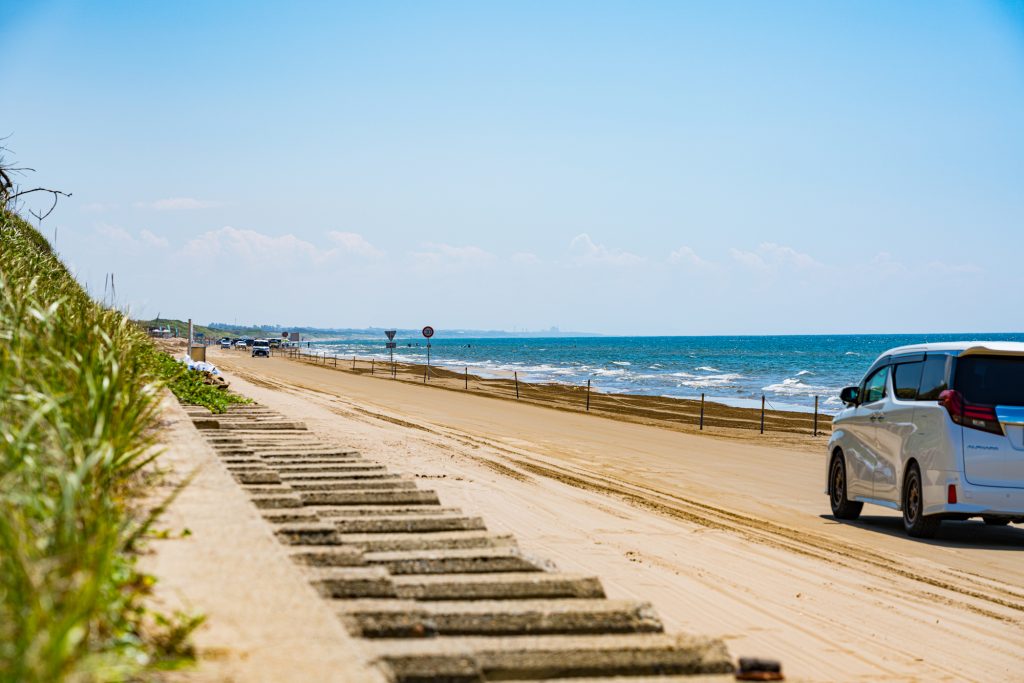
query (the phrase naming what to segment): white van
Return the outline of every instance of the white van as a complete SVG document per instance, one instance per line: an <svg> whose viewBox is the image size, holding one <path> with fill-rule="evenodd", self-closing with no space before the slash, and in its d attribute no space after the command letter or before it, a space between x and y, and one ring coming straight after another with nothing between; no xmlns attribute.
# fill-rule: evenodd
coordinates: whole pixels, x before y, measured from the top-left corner
<svg viewBox="0 0 1024 683"><path fill-rule="evenodd" d="M990 526L1024 522L1024 342L960 342L904 346L884 352L871 366L859 386L844 388L840 396L846 406L834 419L827 460L827 491L835 518L856 520L866 502L902 511L905 530L913 537L933 537L942 520L980 517Z"/></svg>

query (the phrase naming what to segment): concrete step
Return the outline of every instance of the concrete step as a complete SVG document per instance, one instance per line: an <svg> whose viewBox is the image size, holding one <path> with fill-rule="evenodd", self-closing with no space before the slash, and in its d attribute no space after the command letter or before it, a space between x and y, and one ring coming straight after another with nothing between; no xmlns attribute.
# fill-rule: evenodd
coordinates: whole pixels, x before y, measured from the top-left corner
<svg viewBox="0 0 1024 683"><path fill-rule="evenodd" d="M322 521L320 517L314 512L307 508L301 507L296 508L272 509L261 510L264 519L273 524L317 523Z"/></svg>
<svg viewBox="0 0 1024 683"><path fill-rule="evenodd" d="M247 462L242 464L234 463L224 462L225 467L229 472L236 473L259 472L273 472L277 474L276 470L269 468L261 462L257 461L253 462Z"/></svg>
<svg viewBox="0 0 1024 683"><path fill-rule="evenodd" d="M684 674L631 676L627 678L616 676L560 678L548 679L522 679L521 683L734 683L739 679L731 673L726 674L700 674L688 675ZM774 680L762 678L746 680Z"/></svg>
<svg viewBox="0 0 1024 683"><path fill-rule="evenodd" d="M306 475L327 474L343 475L347 473L353 473L357 475L365 475L371 473L376 473L380 475L389 474L384 466L367 461L355 461L316 466L302 466L274 464L274 468L283 475ZM265 461L270 466L269 461Z"/></svg>
<svg viewBox="0 0 1024 683"><path fill-rule="evenodd" d="M378 567L344 567L314 566L306 570L311 584L323 597L337 599L366 598L393 598L397 596L392 580L385 569Z"/></svg>
<svg viewBox="0 0 1024 683"><path fill-rule="evenodd" d="M283 543L290 545L341 545L341 538L333 524L321 523L290 523L276 526L274 532L278 539Z"/></svg>
<svg viewBox="0 0 1024 683"><path fill-rule="evenodd" d="M373 490L355 490L351 491L303 492L300 495L305 505L389 505L439 503L436 492L419 490L377 491Z"/></svg>
<svg viewBox="0 0 1024 683"><path fill-rule="evenodd" d="M225 465L234 466L248 465L261 466L267 466L263 460L252 456L243 456L239 457L225 457L220 459Z"/></svg>
<svg viewBox="0 0 1024 683"><path fill-rule="evenodd" d="M263 471L232 471L232 475L239 483L247 485L256 484L281 484L281 478L279 474L271 470Z"/></svg>
<svg viewBox="0 0 1024 683"><path fill-rule="evenodd" d="M302 508L303 504L301 498L295 494L285 494L278 493L274 494L261 494L251 495L250 499L257 508L262 509L287 509Z"/></svg>
<svg viewBox="0 0 1024 683"><path fill-rule="evenodd" d="M365 469L334 471L322 471L316 470L296 471L291 468L274 467L273 469L281 474L282 478L288 480L304 480L308 481L321 480L373 480L377 481L392 480L399 481L405 479L400 475L390 473L385 470L369 470Z"/></svg>
<svg viewBox="0 0 1024 683"><path fill-rule="evenodd" d="M733 672L733 664L722 641L717 639L659 634L614 634L610 635L564 635L485 638L481 637L388 640L371 640L366 643L390 668L397 683L422 683L442 681L475 682L604 676L683 675L724 674Z"/></svg>
<svg viewBox="0 0 1024 683"><path fill-rule="evenodd" d="M293 546L289 547L291 559L301 564L318 567L338 567L367 566L362 552L357 548L345 546Z"/></svg>
<svg viewBox="0 0 1024 683"><path fill-rule="evenodd" d="M309 508L324 518L372 516L395 516L450 515L462 515L460 508L442 507L437 504L423 504L421 505L391 506L376 505L372 506L309 506Z"/></svg>
<svg viewBox="0 0 1024 683"><path fill-rule="evenodd" d="M357 533L419 533L424 532L482 530L486 528L482 519L458 514L431 514L427 515L361 516L328 518L321 515L326 521L331 521L339 532L346 534Z"/></svg>
<svg viewBox="0 0 1024 683"><path fill-rule="evenodd" d="M296 493L290 486L283 484L242 484L244 490L252 496L261 495L259 496L272 495L287 495Z"/></svg>
<svg viewBox="0 0 1024 683"><path fill-rule="evenodd" d="M462 549L398 551L365 553L364 557L367 564L385 566L392 576L416 574L463 574L544 571L541 566L523 555L517 547L503 547L501 548L474 548Z"/></svg>
<svg viewBox="0 0 1024 683"><path fill-rule="evenodd" d="M521 573L420 575L396 576L392 578L397 595L402 598L417 600L507 600L565 598L604 598L605 594L599 580L593 577L569 574L542 572Z"/></svg>
<svg viewBox="0 0 1024 683"><path fill-rule="evenodd" d="M372 465L378 465L378 463L364 458L357 453L352 455L347 454L342 456L313 456L309 457L298 455L284 457L272 456L261 456L263 460L276 466L290 466L307 469L316 469L322 466L361 462Z"/></svg>
<svg viewBox="0 0 1024 683"><path fill-rule="evenodd" d="M290 478L284 481L295 490L302 492L320 492L358 490L369 491L369 490L388 491L416 490L416 482L412 480L395 479L391 480L361 479L298 479Z"/></svg>
<svg viewBox="0 0 1024 683"><path fill-rule="evenodd" d="M282 444L274 446L254 446L247 444L247 448L251 448L263 458L281 458L298 459L314 457L319 458L346 458L359 457L359 452L350 450L333 448L318 448L295 446L288 444Z"/></svg>
<svg viewBox="0 0 1024 683"><path fill-rule="evenodd" d="M483 531L456 531L454 532L430 532L418 534L387 533L377 534L343 534L342 539L345 544L354 546L366 552L383 552L444 549L516 547L515 537L508 535L498 535Z"/></svg>
<svg viewBox="0 0 1024 683"><path fill-rule="evenodd" d="M256 421L241 421L237 423L229 421L207 420L196 420L196 426L199 427L199 422L210 423L216 423L216 427L205 424L203 428L229 430L242 429L251 431L274 430L306 430L305 423L298 421L278 420Z"/></svg>
<svg viewBox="0 0 1024 683"><path fill-rule="evenodd" d="M663 626L650 604L631 601L593 600L586 599L452 602L447 601L431 603L386 599L338 602L338 611L354 635L370 638L398 638L464 635L490 636L513 635L645 633L662 633Z"/></svg>
<svg viewBox="0 0 1024 683"><path fill-rule="evenodd" d="M289 429L280 429L269 431L263 427L259 427L248 429L241 426L226 432L237 438L247 439L255 436L263 438L270 433L281 439L298 437L309 438L310 433L304 426L299 428Z"/></svg>

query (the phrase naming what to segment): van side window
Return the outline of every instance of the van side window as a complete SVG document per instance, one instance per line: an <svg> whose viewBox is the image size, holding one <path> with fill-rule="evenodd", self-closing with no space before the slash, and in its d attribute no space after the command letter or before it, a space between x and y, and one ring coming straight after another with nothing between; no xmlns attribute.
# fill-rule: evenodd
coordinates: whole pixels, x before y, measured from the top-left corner
<svg viewBox="0 0 1024 683"><path fill-rule="evenodd" d="M917 361L915 362L905 363L894 366L893 373L893 384L896 399L913 401L916 400L923 372L924 361Z"/></svg>
<svg viewBox="0 0 1024 683"><path fill-rule="evenodd" d="M928 355L925 360L921 378L920 387L916 399L920 401L931 400L938 400L940 393L948 388L949 368L952 362L952 356L946 355Z"/></svg>
<svg viewBox="0 0 1024 683"><path fill-rule="evenodd" d="M889 372L889 367L887 366L878 370L865 381L864 396L862 403L870 403L880 400L886 396L886 382Z"/></svg>

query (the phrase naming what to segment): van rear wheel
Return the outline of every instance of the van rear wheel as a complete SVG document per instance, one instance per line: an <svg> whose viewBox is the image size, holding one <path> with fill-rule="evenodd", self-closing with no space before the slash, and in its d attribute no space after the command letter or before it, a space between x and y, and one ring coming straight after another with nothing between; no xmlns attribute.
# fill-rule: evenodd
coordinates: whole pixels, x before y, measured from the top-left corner
<svg viewBox="0 0 1024 683"><path fill-rule="evenodd" d="M847 499L847 479L844 459L841 453L836 453L833 457L830 469L829 487L830 501L833 516L838 519L851 520L857 519L861 513L864 503L857 501L851 501Z"/></svg>
<svg viewBox="0 0 1024 683"><path fill-rule="evenodd" d="M914 463L907 471L904 482L902 504L904 528L908 535L918 538L933 538L936 534L941 520L933 516L927 516L923 514L924 505L923 500L923 486L921 474L918 466Z"/></svg>
<svg viewBox="0 0 1024 683"><path fill-rule="evenodd" d="M982 519L985 525L990 526L1006 526L1011 522L1008 518L988 516L983 516Z"/></svg>

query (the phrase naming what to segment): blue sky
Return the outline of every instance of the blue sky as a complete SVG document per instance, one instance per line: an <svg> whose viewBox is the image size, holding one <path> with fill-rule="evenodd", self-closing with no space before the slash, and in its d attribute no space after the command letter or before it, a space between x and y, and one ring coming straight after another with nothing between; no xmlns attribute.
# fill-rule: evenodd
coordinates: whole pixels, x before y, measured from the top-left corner
<svg viewBox="0 0 1024 683"><path fill-rule="evenodd" d="M0 128L17 161L39 171L21 180L74 192L42 226L91 291L102 294L105 273L115 272L119 302L140 315L285 324L571 329L626 334L1020 331L1022 318L1005 303L1024 283L1024 7L1022 2L636 2L152 3L0 2L0 59L5 67Z"/></svg>

